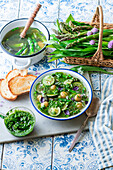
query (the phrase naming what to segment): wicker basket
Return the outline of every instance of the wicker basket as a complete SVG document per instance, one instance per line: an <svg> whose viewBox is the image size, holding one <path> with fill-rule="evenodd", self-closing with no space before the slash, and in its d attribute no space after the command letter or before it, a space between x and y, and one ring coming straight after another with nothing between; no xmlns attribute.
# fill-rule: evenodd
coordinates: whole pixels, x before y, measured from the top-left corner
<svg viewBox="0 0 113 170"><path fill-rule="evenodd" d="M72 57L68 57L64 58L64 62L70 64L86 65L98 66L109 67L113 67L113 60L109 59L104 59L102 49L102 41L103 33L103 29L109 29L113 28L113 24L103 23L103 11L101 6L98 6L96 9L96 11L93 17L91 22L86 22L88 23L92 26L94 26L98 28L100 28L99 37L98 48L94 55L90 58L84 58Z"/></svg>

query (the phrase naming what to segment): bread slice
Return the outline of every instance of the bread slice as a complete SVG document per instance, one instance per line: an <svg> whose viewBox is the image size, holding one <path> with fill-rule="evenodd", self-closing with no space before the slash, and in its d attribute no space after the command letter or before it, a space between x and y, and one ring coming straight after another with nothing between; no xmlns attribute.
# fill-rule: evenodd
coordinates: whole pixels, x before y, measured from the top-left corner
<svg viewBox="0 0 113 170"><path fill-rule="evenodd" d="M37 77L37 76L32 75L28 75L22 76L18 75L20 76L17 76L13 78L8 82L8 86L10 90L13 95L19 95L30 91L30 88L33 82Z"/></svg>
<svg viewBox="0 0 113 170"><path fill-rule="evenodd" d="M9 100L15 100L17 97L17 95L13 95L10 91L8 87L8 83L7 79L3 79L0 84L0 88L1 96L6 99Z"/></svg>
<svg viewBox="0 0 113 170"><path fill-rule="evenodd" d="M3 80L5 79L0 79L0 95L1 93L1 84L2 80Z"/></svg>
<svg viewBox="0 0 113 170"><path fill-rule="evenodd" d="M22 76L27 75L28 71L27 69L22 70L14 69L10 71L6 76L6 78L8 81L12 78L19 75L20 74Z"/></svg>
<svg viewBox="0 0 113 170"><path fill-rule="evenodd" d="M23 75L27 75L28 72L27 69L21 70L15 69L13 70L12 70L7 74L5 79L1 79L0 82L0 93L2 97L8 100L16 100L17 96L18 95L13 95L9 89L8 85L8 81L11 81L9 80L16 76L20 75L25 76Z"/></svg>

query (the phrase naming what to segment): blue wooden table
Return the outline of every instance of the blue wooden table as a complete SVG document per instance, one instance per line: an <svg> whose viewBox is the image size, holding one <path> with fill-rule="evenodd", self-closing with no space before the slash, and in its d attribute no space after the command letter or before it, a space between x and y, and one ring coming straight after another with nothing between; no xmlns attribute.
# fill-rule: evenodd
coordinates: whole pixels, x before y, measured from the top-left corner
<svg viewBox="0 0 113 170"><path fill-rule="evenodd" d="M10 170L51 170L49 169L56 170L98 170L98 154L95 147L91 137L89 131L84 131L80 140L76 146L70 154L68 150L76 133L68 134L63 134L56 136L45 137L19 141L17 142L0 144L0 168ZM105 0L101 1L97 0L51 0L45 0L40 2L42 7L38 14L36 18L45 24L48 28L51 34L52 33L51 28L55 28L54 24L57 18L61 21L65 21L65 19L69 16L70 12L76 20L81 21L91 21L97 5L100 3L103 7L104 13L104 22L112 22L113 18L113 4L112 0ZM29 17L35 6L37 2L34 0L0 0L0 29L8 22L13 19L20 18ZM29 67L29 71L42 72L49 69L54 68L68 67L68 65L63 63L59 60L57 62L52 62L48 63L48 58L45 56L41 61L33 66ZM91 73L90 75L93 88L94 92L96 96L100 97L101 91L103 87L103 84L107 77L111 75L95 73ZM5 56L0 48L0 78L4 78L7 73L12 69L12 62L5 58ZM1 99L0 103L0 107L4 106Z"/></svg>

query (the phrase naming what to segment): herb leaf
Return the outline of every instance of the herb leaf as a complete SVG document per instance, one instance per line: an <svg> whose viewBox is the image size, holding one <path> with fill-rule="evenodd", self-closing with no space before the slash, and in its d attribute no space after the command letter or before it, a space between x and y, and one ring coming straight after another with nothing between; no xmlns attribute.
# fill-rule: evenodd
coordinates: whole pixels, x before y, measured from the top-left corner
<svg viewBox="0 0 113 170"><path fill-rule="evenodd" d="M89 66L81 65L82 66L77 66L70 69L77 72L79 72L79 69L82 69L80 70L84 72L88 71L95 72L93 71L100 72L107 74L113 74L112 72L109 72L101 68L93 66Z"/></svg>

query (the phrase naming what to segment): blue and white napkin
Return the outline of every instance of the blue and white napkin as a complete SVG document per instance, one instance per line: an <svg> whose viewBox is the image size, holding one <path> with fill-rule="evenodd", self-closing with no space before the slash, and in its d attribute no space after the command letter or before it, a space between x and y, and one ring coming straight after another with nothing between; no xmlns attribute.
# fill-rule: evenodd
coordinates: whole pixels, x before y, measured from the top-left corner
<svg viewBox="0 0 113 170"><path fill-rule="evenodd" d="M107 79L106 80L103 87L101 99L102 102L98 111L97 116L95 120L96 121L90 121L89 124L89 129L91 134L97 151L99 158L99 169L103 169L103 168L111 170L113 170L113 77Z"/></svg>

